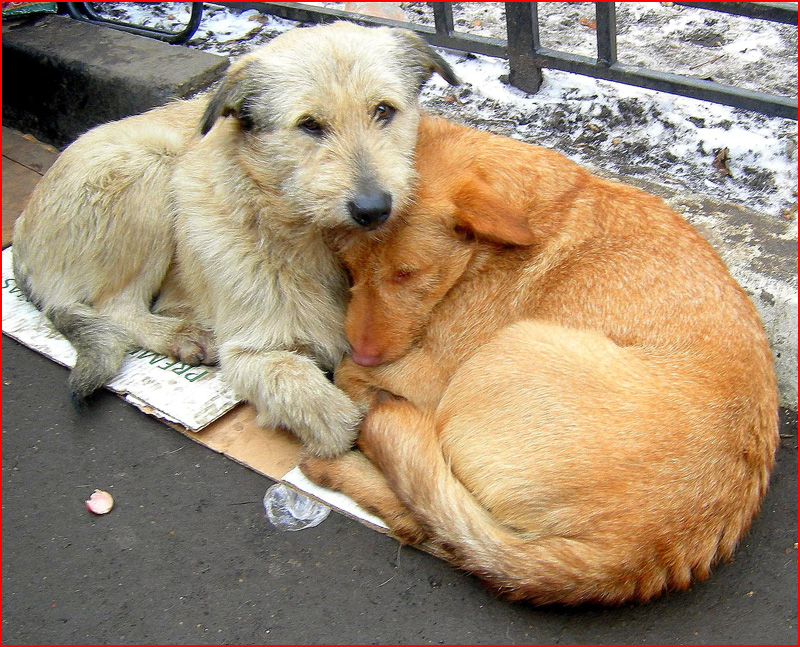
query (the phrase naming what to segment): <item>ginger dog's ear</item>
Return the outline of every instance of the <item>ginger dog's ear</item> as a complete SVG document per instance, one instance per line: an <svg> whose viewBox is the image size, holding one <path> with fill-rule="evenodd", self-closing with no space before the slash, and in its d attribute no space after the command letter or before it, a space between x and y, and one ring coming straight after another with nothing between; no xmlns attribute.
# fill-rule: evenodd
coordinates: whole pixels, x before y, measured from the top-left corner
<svg viewBox="0 0 800 647"><path fill-rule="evenodd" d="M475 178L462 186L454 198L456 209L456 233L467 238L472 236L503 244L526 246L535 243L535 237L530 225L526 211L522 208L510 203L509 199L482 180Z"/></svg>

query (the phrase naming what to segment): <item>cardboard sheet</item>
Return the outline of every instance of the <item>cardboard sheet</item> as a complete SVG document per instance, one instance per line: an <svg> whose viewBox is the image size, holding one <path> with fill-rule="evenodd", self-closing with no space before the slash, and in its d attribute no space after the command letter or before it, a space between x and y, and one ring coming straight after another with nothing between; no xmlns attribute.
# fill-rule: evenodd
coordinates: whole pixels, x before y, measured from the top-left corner
<svg viewBox="0 0 800 647"><path fill-rule="evenodd" d="M387 527L381 520L365 511L348 497L311 483L297 467L301 447L297 438L285 430L261 428L255 424L255 409L250 405L242 403L221 381L218 368L212 367L190 367L167 357L142 349L129 353L121 372L107 387L144 412L159 418L184 435L271 479L282 482L379 531L386 531ZM2 333L65 366L73 367L75 359L75 351L67 340L55 330L49 320L26 299L16 284L12 268L12 246L2 253Z"/></svg>

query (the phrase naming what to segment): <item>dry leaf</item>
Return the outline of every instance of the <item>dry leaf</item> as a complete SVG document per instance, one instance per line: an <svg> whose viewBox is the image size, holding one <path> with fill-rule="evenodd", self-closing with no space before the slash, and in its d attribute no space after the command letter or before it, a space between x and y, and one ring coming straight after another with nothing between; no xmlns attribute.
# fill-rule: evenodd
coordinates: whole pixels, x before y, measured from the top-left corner
<svg viewBox="0 0 800 647"><path fill-rule="evenodd" d="M727 147L716 151L714 160L712 164L715 169L723 175L732 176L728 164L729 158L728 156L729 150Z"/></svg>

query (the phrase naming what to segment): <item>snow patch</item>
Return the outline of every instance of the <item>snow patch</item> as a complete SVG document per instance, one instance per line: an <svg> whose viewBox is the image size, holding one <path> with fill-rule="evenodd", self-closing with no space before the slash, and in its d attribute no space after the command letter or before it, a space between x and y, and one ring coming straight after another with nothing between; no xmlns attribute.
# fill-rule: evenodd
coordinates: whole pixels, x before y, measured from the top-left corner
<svg viewBox="0 0 800 647"><path fill-rule="evenodd" d="M430 111L487 130L556 149L579 163L657 184L672 185L781 217L797 217L797 122L554 70L544 70L544 84L537 94L527 94L507 84L508 62L500 59L444 51L444 55L465 83L454 89L436 76L424 88L420 103ZM629 2L616 4L619 61L690 75L751 89L790 96L797 94L797 27L673 4ZM298 24L251 10L240 12L206 3L201 27L187 45L235 58ZM547 3L537 3L543 45L594 57L596 32L592 27L593 3ZM97 8L129 21L170 30L189 21L185 3L101 3ZM456 30L505 39L504 3L453 3ZM399 3L409 21L432 25L432 11L423 3ZM720 173L713 165L717 153L727 148L729 175ZM342 3L320 3L340 8Z"/></svg>

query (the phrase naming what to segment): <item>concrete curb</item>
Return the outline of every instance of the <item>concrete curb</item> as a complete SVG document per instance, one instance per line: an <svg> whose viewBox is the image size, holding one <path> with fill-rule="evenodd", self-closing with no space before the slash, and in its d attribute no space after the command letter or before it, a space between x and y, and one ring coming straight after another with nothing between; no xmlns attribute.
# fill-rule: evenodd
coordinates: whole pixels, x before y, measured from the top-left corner
<svg viewBox="0 0 800 647"><path fill-rule="evenodd" d="M19 26L3 26L3 123L33 135L42 141L62 148L91 128L101 123L140 113L176 98L186 98L204 89L222 75L229 63L228 58L61 16L53 15Z"/></svg>

